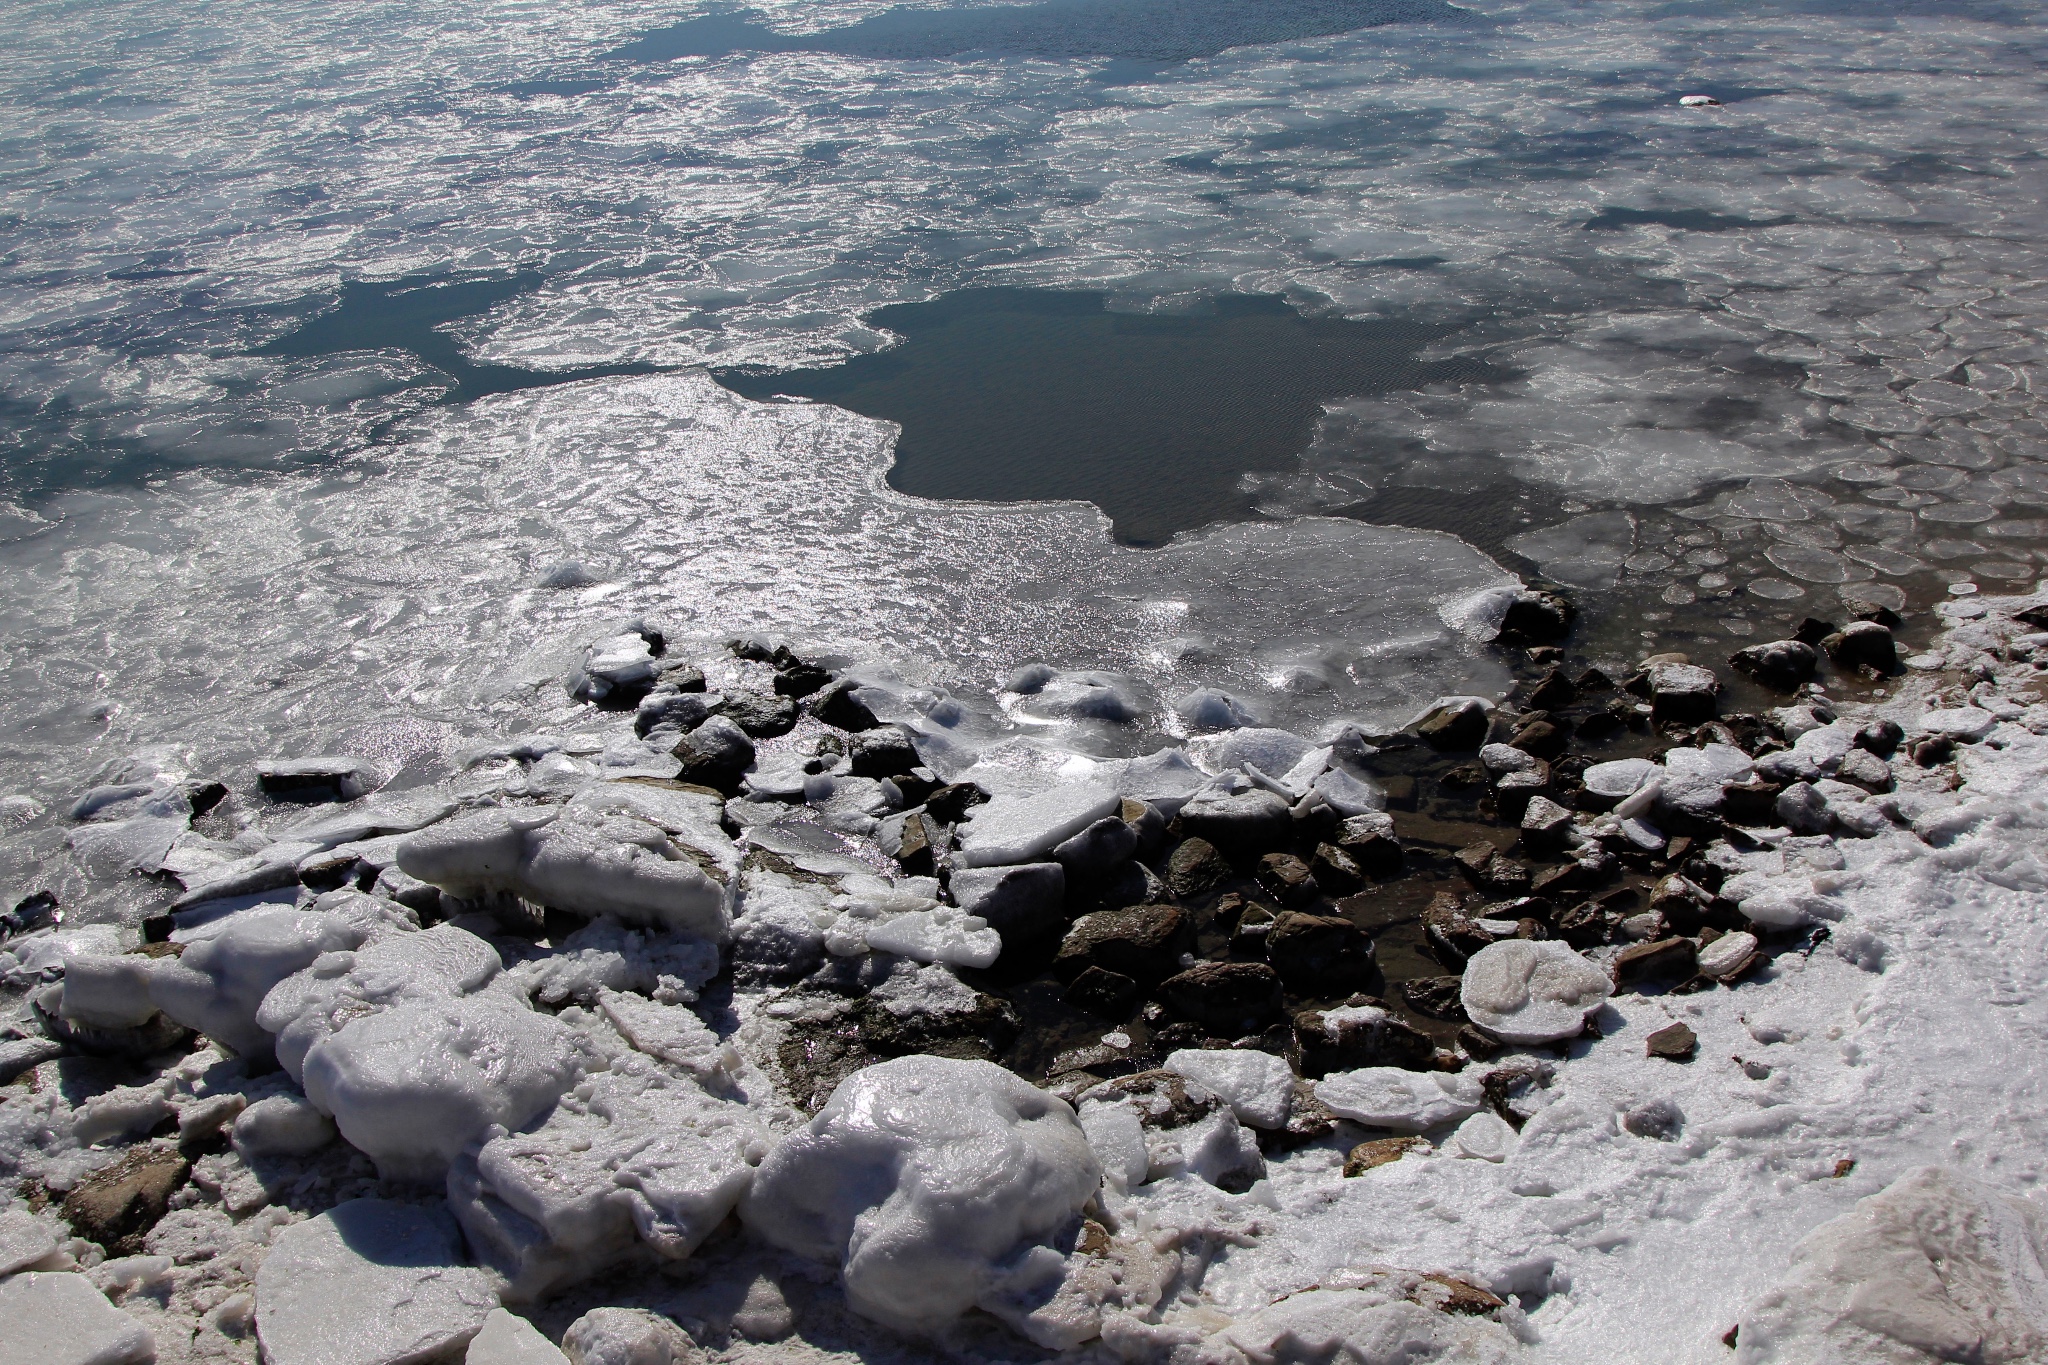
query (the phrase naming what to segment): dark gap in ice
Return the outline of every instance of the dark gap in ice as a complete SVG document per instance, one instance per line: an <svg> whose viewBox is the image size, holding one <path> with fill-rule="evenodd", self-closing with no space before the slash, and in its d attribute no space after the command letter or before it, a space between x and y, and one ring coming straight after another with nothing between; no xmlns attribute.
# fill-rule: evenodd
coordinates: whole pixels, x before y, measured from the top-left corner
<svg viewBox="0 0 2048 1365"><path fill-rule="evenodd" d="M924 498L987 501L1086 500L1104 510L1124 544L1158 545L1180 531L1250 515L1243 475L1296 469L1330 401L1434 384L1493 382L1506 373L1476 359L1421 360L1419 350L1455 329L1400 319L1363 321L1306 317L1275 296L1226 296L1197 314L1145 315L1110 312L1101 293L1004 289L961 291L924 303L882 308L869 321L902 337L901 345L826 368L776 373L717 371L721 384L751 399L802 396L901 425L890 484Z"/></svg>
<svg viewBox="0 0 2048 1365"><path fill-rule="evenodd" d="M1796 220L1789 214L1766 219L1755 219L1737 215L1726 215L1703 209L1655 209L1645 210L1622 207L1606 207L1584 225L1586 231L1622 231L1635 226L1654 225L1689 231L1715 232L1788 225Z"/></svg>
<svg viewBox="0 0 2048 1365"><path fill-rule="evenodd" d="M442 403L464 403L480 397L602 377L657 373L660 367L639 362L551 371L472 361L463 352L460 341L441 329L448 323L484 314L502 303L538 288L545 278L537 272L521 272L511 276L450 282L417 275L386 282L344 282L336 305L313 316L294 331L251 352L255 355L309 358L356 352L399 351L412 355L452 381Z"/></svg>
<svg viewBox="0 0 2048 1365"><path fill-rule="evenodd" d="M1034 4L939 10L894 7L853 24L812 33L780 34L765 26L753 10L707 16L649 32L608 55L630 61L655 62L690 56L722 57L745 52L814 51L879 60L933 60L975 55L1061 59L1100 57L1127 63L1168 63L1213 56L1231 48L1334 35L1387 24L1437 22L1474 23L1475 16L1441 0L1042 0ZM1144 74L1121 68L1108 74L1121 81Z"/></svg>

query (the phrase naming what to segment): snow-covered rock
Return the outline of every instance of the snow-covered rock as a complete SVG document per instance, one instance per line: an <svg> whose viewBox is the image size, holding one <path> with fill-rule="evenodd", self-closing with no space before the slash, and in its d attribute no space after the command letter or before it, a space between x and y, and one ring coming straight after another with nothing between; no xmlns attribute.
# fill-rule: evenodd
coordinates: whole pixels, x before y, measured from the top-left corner
<svg viewBox="0 0 2048 1365"><path fill-rule="evenodd" d="M1739 1327L1735 1360L1744 1365L1887 1365L1943 1361L2021 1362L2048 1359L2048 1213L2036 1200L2005 1193L1943 1167L1921 1167L1809 1234L1795 1247L1785 1280L1746 1308Z"/></svg>
<svg viewBox="0 0 2048 1365"><path fill-rule="evenodd" d="M153 959L125 954L117 956L79 956L66 966L60 1015L67 1021L98 1029L134 1028L147 1022L158 1010L149 993Z"/></svg>
<svg viewBox="0 0 2048 1365"><path fill-rule="evenodd" d="M925 1334L939 1329L982 1300L999 1299L1014 1277L1043 1275L1042 1259L1064 1260L1045 1244L1074 1222L1101 1182L1101 1166L1068 1104L990 1063L913 1055L872 1066L844 1080L811 1123L790 1136L762 1163L741 1212L750 1229L783 1249L840 1265L850 1307L904 1333Z"/></svg>
<svg viewBox="0 0 2048 1365"><path fill-rule="evenodd" d="M1227 1103L1240 1121L1255 1128L1271 1130L1284 1127L1291 1112L1295 1077L1285 1060L1268 1053L1245 1049L1218 1050L1182 1049L1167 1055L1164 1068L1196 1082Z"/></svg>
<svg viewBox="0 0 2048 1365"><path fill-rule="evenodd" d="M1057 845L1101 818L1119 812L1122 796L1112 787L1097 783L1069 783L1029 796L998 797L974 809L961 829L959 845L952 857L956 866L967 868L1043 861Z"/></svg>
<svg viewBox="0 0 2048 1365"><path fill-rule="evenodd" d="M1456 1362L1460 1365L1506 1365L1521 1355L1516 1338L1498 1323L1481 1318L1444 1313L1389 1293L1364 1289L1316 1287L1292 1295L1237 1322L1220 1334L1220 1340L1253 1365L1427 1365L1431 1362ZM1202 1359L1230 1359L1218 1353Z"/></svg>
<svg viewBox="0 0 2048 1365"><path fill-rule="evenodd" d="M158 960L149 978L149 998L168 1016L244 1056L267 1059L272 1050L274 1029L263 1026L256 1019L266 996L281 982L308 967L324 954L358 949L372 940L399 934L416 927L408 912L395 904L349 891L320 898L307 910L260 906L229 915L196 930L179 958Z"/></svg>
<svg viewBox="0 0 2048 1365"><path fill-rule="evenodd" d="M645 1309L602 1307L590 1310L568 1327L563 1338L563 1350L573 1365L687 1365L699 1358L692 1342L674 1323Z"/></svg>
<svg viewBox="0 0 2048 1365"><path fill-rule="evenodd" d="M393 1365L434 1360L456 1352L477 1333L497 1303L485 1273L463 1265L461 1233L444 1209L377 1199L355 1199L278 1232L256 1275L256 1328L267 1365Z"/></svg>
<svg viewBox="0 0 2048 1365"><path fill-rule="evenodd" d="M1608 974L1561 941L1508 939L1484 946L1467 961L1461 984L1461 1001L1472 1022L1502 1041L1519 1044L1536 1044L1574 1036L1611 995L1614 988Z"/></svg>
<svg viewBox="0 0 2048 1365"><path fill-rule="evenodd" d="M1504 1161L1514 1151L1518 1138L1515 1129L1498 1115L1490 1111L1482 1110L1471 1115L1461 1123L1445 1144L1445 1150L1454 1156L1479 1159L1497 1163Z"/></svg>
<svg viewBox="0 0 2048 1365"><path fill-rule="evenodd" d="M19 1365L147 1365L157 1359L156 1346L151 1332L135 1318L115 1307L85 1275L66 1272L25 1272L0 1281L0 1360Z"/></svg>
<svg viewBox="0 0 2048 1365"><path fill-rule="evenodd" d="M505 1003L501 997L473 997L406 1003L348 1022L306 1052L302 1079L308 1099L333 1117L344 1138L375 1161L386 1179L438 1179L461 1149L494 1125L516 1130L547 1109L578 1076L582 1057L570 1030L555 1018Z"/></svg>
<svg viewBox="0 0 2048 1365"><path fill-rule="evenodd" d="M303 1096L285 1093L268 1096L248 1105L234 1120L230 1136L234 1147L245 1159L278 1156L302 1156L321 1149L336 1138L337 1129L331 1118Z"/></svg>
<svg viewBox="0 0 2048 1365"><path fill-rule="evenodd" d="M1361 1123L1402 1132L1417 1132L1476 1113L1484 1104L1480 1083L1466 1076L1434 1072L1417 1072L1391 1067L1370 1067L1331 1075L1315 1083L1315 1098L1332 1112Z"/></svg>

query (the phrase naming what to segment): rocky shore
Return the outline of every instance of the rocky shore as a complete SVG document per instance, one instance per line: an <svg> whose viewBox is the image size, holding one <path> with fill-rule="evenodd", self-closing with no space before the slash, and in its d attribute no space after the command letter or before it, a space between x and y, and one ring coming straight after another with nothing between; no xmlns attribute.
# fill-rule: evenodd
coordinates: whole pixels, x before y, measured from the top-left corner
<svg viewBox="0 0 2048 1365"><path fill-rule="evenodd" d="M1944 602L1937 644L1908 658L1881 606L1713 661L1665 654L1605 668L1573 652L1571 604L1550 591L1492 589L1470 604L1519 680L1505 699L1443 698L1397 732L1273 730L1232 694L1196 689L1159 708L1121 674L1025 667L988 706L768 639L699 646L658 622L632 621L591 642L567 688L575 724L478 749L426 780L351 757L288 757L234 774L155 750L112 765L68 810L80 862L168 888L135 922L75 923L50 894L26 895L1 922L0 1320L37 1362L603 1363L832 1355L1215 1362L1581 1359L1589 1330L1629 1359L1849 1360L2028 1359L2048 1338L2038 1279L2048 1216L1969 1171L1914 1161L1913 1124L1863 1104L1863 1127L1815 1120L1847 1082L1823 1070L1869 1060L1843 1031L1885 1019L1868 983L1904 980L1895 893L1928 868L2009 891L2022 924L2048 899L2038 846L2048 608L2033 598ZM1651 1246L1732 1198L1755 1227L1741 1270L1699 1266L1683 1320L1628 1337L1604 1312L1642 1313ZM1175 737L1134 758L1061 743L1077 730ZM1925 1265L1968 1264L1991 1288L1963 1296ZM1827 1183L1864 1199L1850 1211L1786 1192ZM1746 712L1727 704L1739 677L1772 703ZM2039 979L2033 938L2007 964Z"/></svg>

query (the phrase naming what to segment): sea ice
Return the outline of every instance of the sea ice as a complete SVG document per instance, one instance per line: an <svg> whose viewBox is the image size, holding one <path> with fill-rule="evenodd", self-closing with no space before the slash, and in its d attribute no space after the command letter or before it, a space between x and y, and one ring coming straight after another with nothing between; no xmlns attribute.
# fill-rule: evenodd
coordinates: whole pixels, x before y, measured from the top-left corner
<svg viewBox="0 0 2048 1365"><path fill-rule="evenodd" d="M1403 1132L1417 1132L1471 1115L1479 1110L1484 1102L1479 1084L1471 1078L1440 1073L1417 1072L1391 1067L1372 1067L1330 1075L1315 1083L1315 1098L1334 1113L1358 1122Z"/></svg>
<svg viewBox="0 0 2048 1365"><path fill-rule="evenodd" d="M954 865L967 868L1042 861L1060 843L1105 816L1117 813L1122 799L1113 787L1092 783L1059 785L1033 796L999 797L975 808L962 828Z"/></svg>
<svg viewBox="0 0 2048 1365"><path fill-rule="evenodd" d="M1254 1128L1269 1130L1284 1127L1292 1107L1295 1075L1283 1059L1261 1051L1181 1049L1170 1053L1163 1063L1166 1069L1194 1081L1227 1103L1240 1121Z"/></svg>
<svg viewBox="0 0 2048 1365"><path fill-rule="evenodd" d="M1561 941L1509 939L1485 945L1465 965L1460 995L1466 1012L1476 1025L1507 1042L1521 1044L1545 1043L1578 1034L1589 1016L1604 1004L1614 989L1606 973Z"/></svg>
<svg viewBox="0 0 2048 1365"><path fill-rule="evenodd" d="M15 1365L149 1365L158 1358L152 1333L138 1320L113 1306L85 1274L65 1272L24 1272L0 1280L1 1357Z"/></svg>

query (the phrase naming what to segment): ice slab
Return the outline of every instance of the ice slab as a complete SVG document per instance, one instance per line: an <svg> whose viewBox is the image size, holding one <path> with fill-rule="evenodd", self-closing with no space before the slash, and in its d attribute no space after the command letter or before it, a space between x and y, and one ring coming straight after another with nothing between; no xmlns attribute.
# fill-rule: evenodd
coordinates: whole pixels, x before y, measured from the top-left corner
<svg viewBox="0 0 2048 1365"><path fill-rule="evenodd" d="M1119 810L1121 797L1113 787L1092 782L1056 786L1032 796L999 797L975 808L961 830L959 844L953 856L957 867L982 867L1043 861L1056 846L1092 823Z"/></svg>
<svg viewBox="0 0 2048 1365"><path fill-rule="evenodd" d="M149 1365L158 1358L153 1335L141 1322L112 1305L85 1275L66 1272L25 1272L0 1280L0 1323L4 1323L4 1358L25 1365Z"/></svg>
<svg viewBox="0 0 2048 1365"><path fill-rule="evenodd" d="M1614 989L1607 973L1562 942L1509 939L1485 945L1467 961L1461 985L1460 999L1473 1022L1489 1033L1510 1043L1536 1044L1573 1036L1580 1032L1587 1018L1604 1004Z"/></svg>
<svg viewBox="0 0 2048 1365"><path fill-rule="evenodd" d="M462 1365L570 1365L567 1357L526 1319L501 1308L495 1308L487 1315L481 1328L468 1344Z"/></svg>
<svg viewBox="0 0 2048 1365"><path fill-rule="evenodd" d="M1254 1128L1269 1130L1284 1127L1292 1108L1295 1075L1284 1059L1256 1050L1213 1050L1181 1049L1168 1054L1163 1067L1193 1081L1226 1102L1240 1121Z"/></svg>
<svg viewBox="0 0 2048 1365"><path fill-rule="evenodd" d="M1316 1099L1333 1112L1365 1124L1407 1132L1416 1132L1469 1116L1480 1109L1484 1101L1478 1081L1465 1076L1410 1071L1391 1067L1372 1067L1331 1075L1315 1083Z"/></svg>

